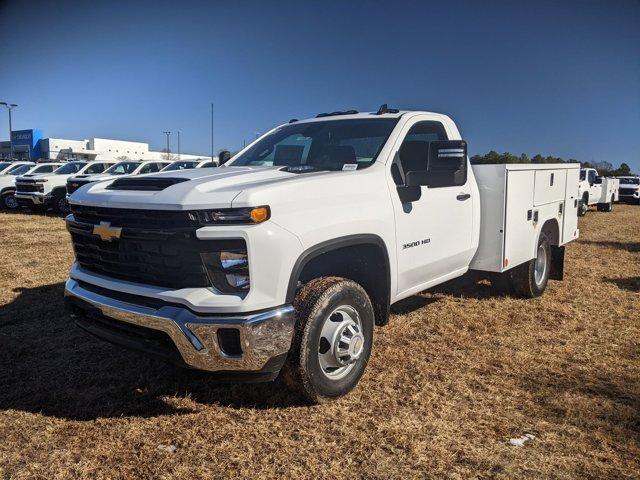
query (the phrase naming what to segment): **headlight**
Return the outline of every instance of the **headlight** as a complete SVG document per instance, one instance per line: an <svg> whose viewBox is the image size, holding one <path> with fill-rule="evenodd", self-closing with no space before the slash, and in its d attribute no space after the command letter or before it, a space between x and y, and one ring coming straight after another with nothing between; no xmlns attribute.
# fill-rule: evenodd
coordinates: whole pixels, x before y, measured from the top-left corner
<svg viewBox="0 0 640 480"><path fill-rule="evenodd" d="M246 294L250 287L250 279L247 250L243 240L229 242L237 245L229 245L230 248L217 252L201 253L201 258L212 286L222 293L237 294Z"/></svg>
<svg viewBox="0 0 640 480"><path fill-rule="evenodd" d="M198 221L203 225L236 224L255 224L263 222L270 218L270 208L267 206L262 206L258 207L236 208L209 210L201 210L189 213L190 220Z"/></svg>

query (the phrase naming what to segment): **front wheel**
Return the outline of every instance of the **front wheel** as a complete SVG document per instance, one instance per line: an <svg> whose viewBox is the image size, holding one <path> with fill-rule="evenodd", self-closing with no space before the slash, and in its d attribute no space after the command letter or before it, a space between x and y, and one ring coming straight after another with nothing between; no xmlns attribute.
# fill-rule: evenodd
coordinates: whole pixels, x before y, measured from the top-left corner
<svg viewBox="0 0 640 480"><path fill-rule="evenodd" d="M539 238L537 250L535 258L525 263L514 268L511 272L511 280L514 291L519 295L526 298L540 297L546 288L549 278L551 266L551 250L548 238L545 233L541 233Z"/></svg>
<svg viewBox="0 0 640 480"><path fill-rule="evenodd" d="M290 352L283 370L283 377L287 385L313 403L322 403L333 400L345 395L355 387L364 372L370 356L373 341L374 313L370 299L362 287L353 281L338 277L321 277L306 284L297 294L294 303L296 314L296 331Z"/></svg>
<svg viewBox="0 0 640 480"><path fill-rule="evenodd" d="M19 205L13 193L7 193L2 195L1 200L3 209L4 208L10 210L15 210L17 209Z"/></svg>
<svg viewBox="0 0 640 480"><path fill-rule="evenodd" d="M65 215L69 213L70 211L69 204L67 198L63 195L64 196L59 196L55 197L53 205L54 207L54 211L61 214Z"/></svg>

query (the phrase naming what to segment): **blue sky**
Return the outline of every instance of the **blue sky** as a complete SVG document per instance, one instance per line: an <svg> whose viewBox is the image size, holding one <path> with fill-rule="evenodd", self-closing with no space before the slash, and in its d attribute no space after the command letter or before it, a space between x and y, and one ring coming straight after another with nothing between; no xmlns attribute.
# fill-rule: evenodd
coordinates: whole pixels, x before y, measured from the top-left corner
<svg viewBox="0 0 640 480"><path fill-rule="evenodd" d="M210 102L215 104L215 148L236 148L278 123L336 109L374 110L383 102L395 107L431 110L449 114L457 122L473 154L491 150L560 156L585 161L627 162L640 172L640 2L636 0L590 1L497 1L243 2L51 2L3 0L0 5L0 100L15 102L14 128L41 128L46 136L69 138L101 137L147 141L157 150L164 147L163 130L182 131L182 152L201 154L210 153ZM7 114L0 111L0 138L7 138Z"/></svg>

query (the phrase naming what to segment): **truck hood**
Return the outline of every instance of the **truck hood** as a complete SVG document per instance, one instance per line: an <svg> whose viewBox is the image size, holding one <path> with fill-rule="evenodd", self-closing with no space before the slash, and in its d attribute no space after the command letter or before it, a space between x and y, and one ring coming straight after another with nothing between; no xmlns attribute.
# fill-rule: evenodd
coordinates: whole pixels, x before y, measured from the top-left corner
<svg viewBox="0 0 640 480"><path fill-rule="evenodd" d="M78 189L70 198L71 203L81 205L147 209L183 210L213 208L229 208L237 195L244 190L259 187L264 187L283 182L294 182L310 176L326 175L330 172L318 172L299 174L284 171L279 167L225 167L164 172L146 175L128 176L119 176L108 180L86 185ZM107 188L119 178L130 180L178 179L179 182L154 191L129 189L121 190Z"/></svg>
<svg viewBox="0 0 640 480"><path fill-rule="evenodd" d="M0 189L10 186L14 186L15 182L16 176L10 175L0 175Z"/></svg>

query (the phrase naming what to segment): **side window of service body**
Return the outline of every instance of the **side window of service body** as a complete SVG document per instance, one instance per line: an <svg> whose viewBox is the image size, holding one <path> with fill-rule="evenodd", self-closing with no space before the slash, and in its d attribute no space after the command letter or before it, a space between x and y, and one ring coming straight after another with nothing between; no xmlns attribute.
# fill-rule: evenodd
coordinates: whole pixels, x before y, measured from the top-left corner
<svg viewBox="0 0 640 480"><path fill-rule="evenodd" d="M433 155L429 158L430 143L448 140L447 134L442 123L435 121L419 121L412 126L402 142L391 171L394 181L398 185L404 184L408 172L423 172L430 176L447 172L452 174L441 177L450 179L443 182L438 182L428 188L436 188L465 185L466 181L466 158L460 158L460 153L454 156L440 155Z"/></svg>

